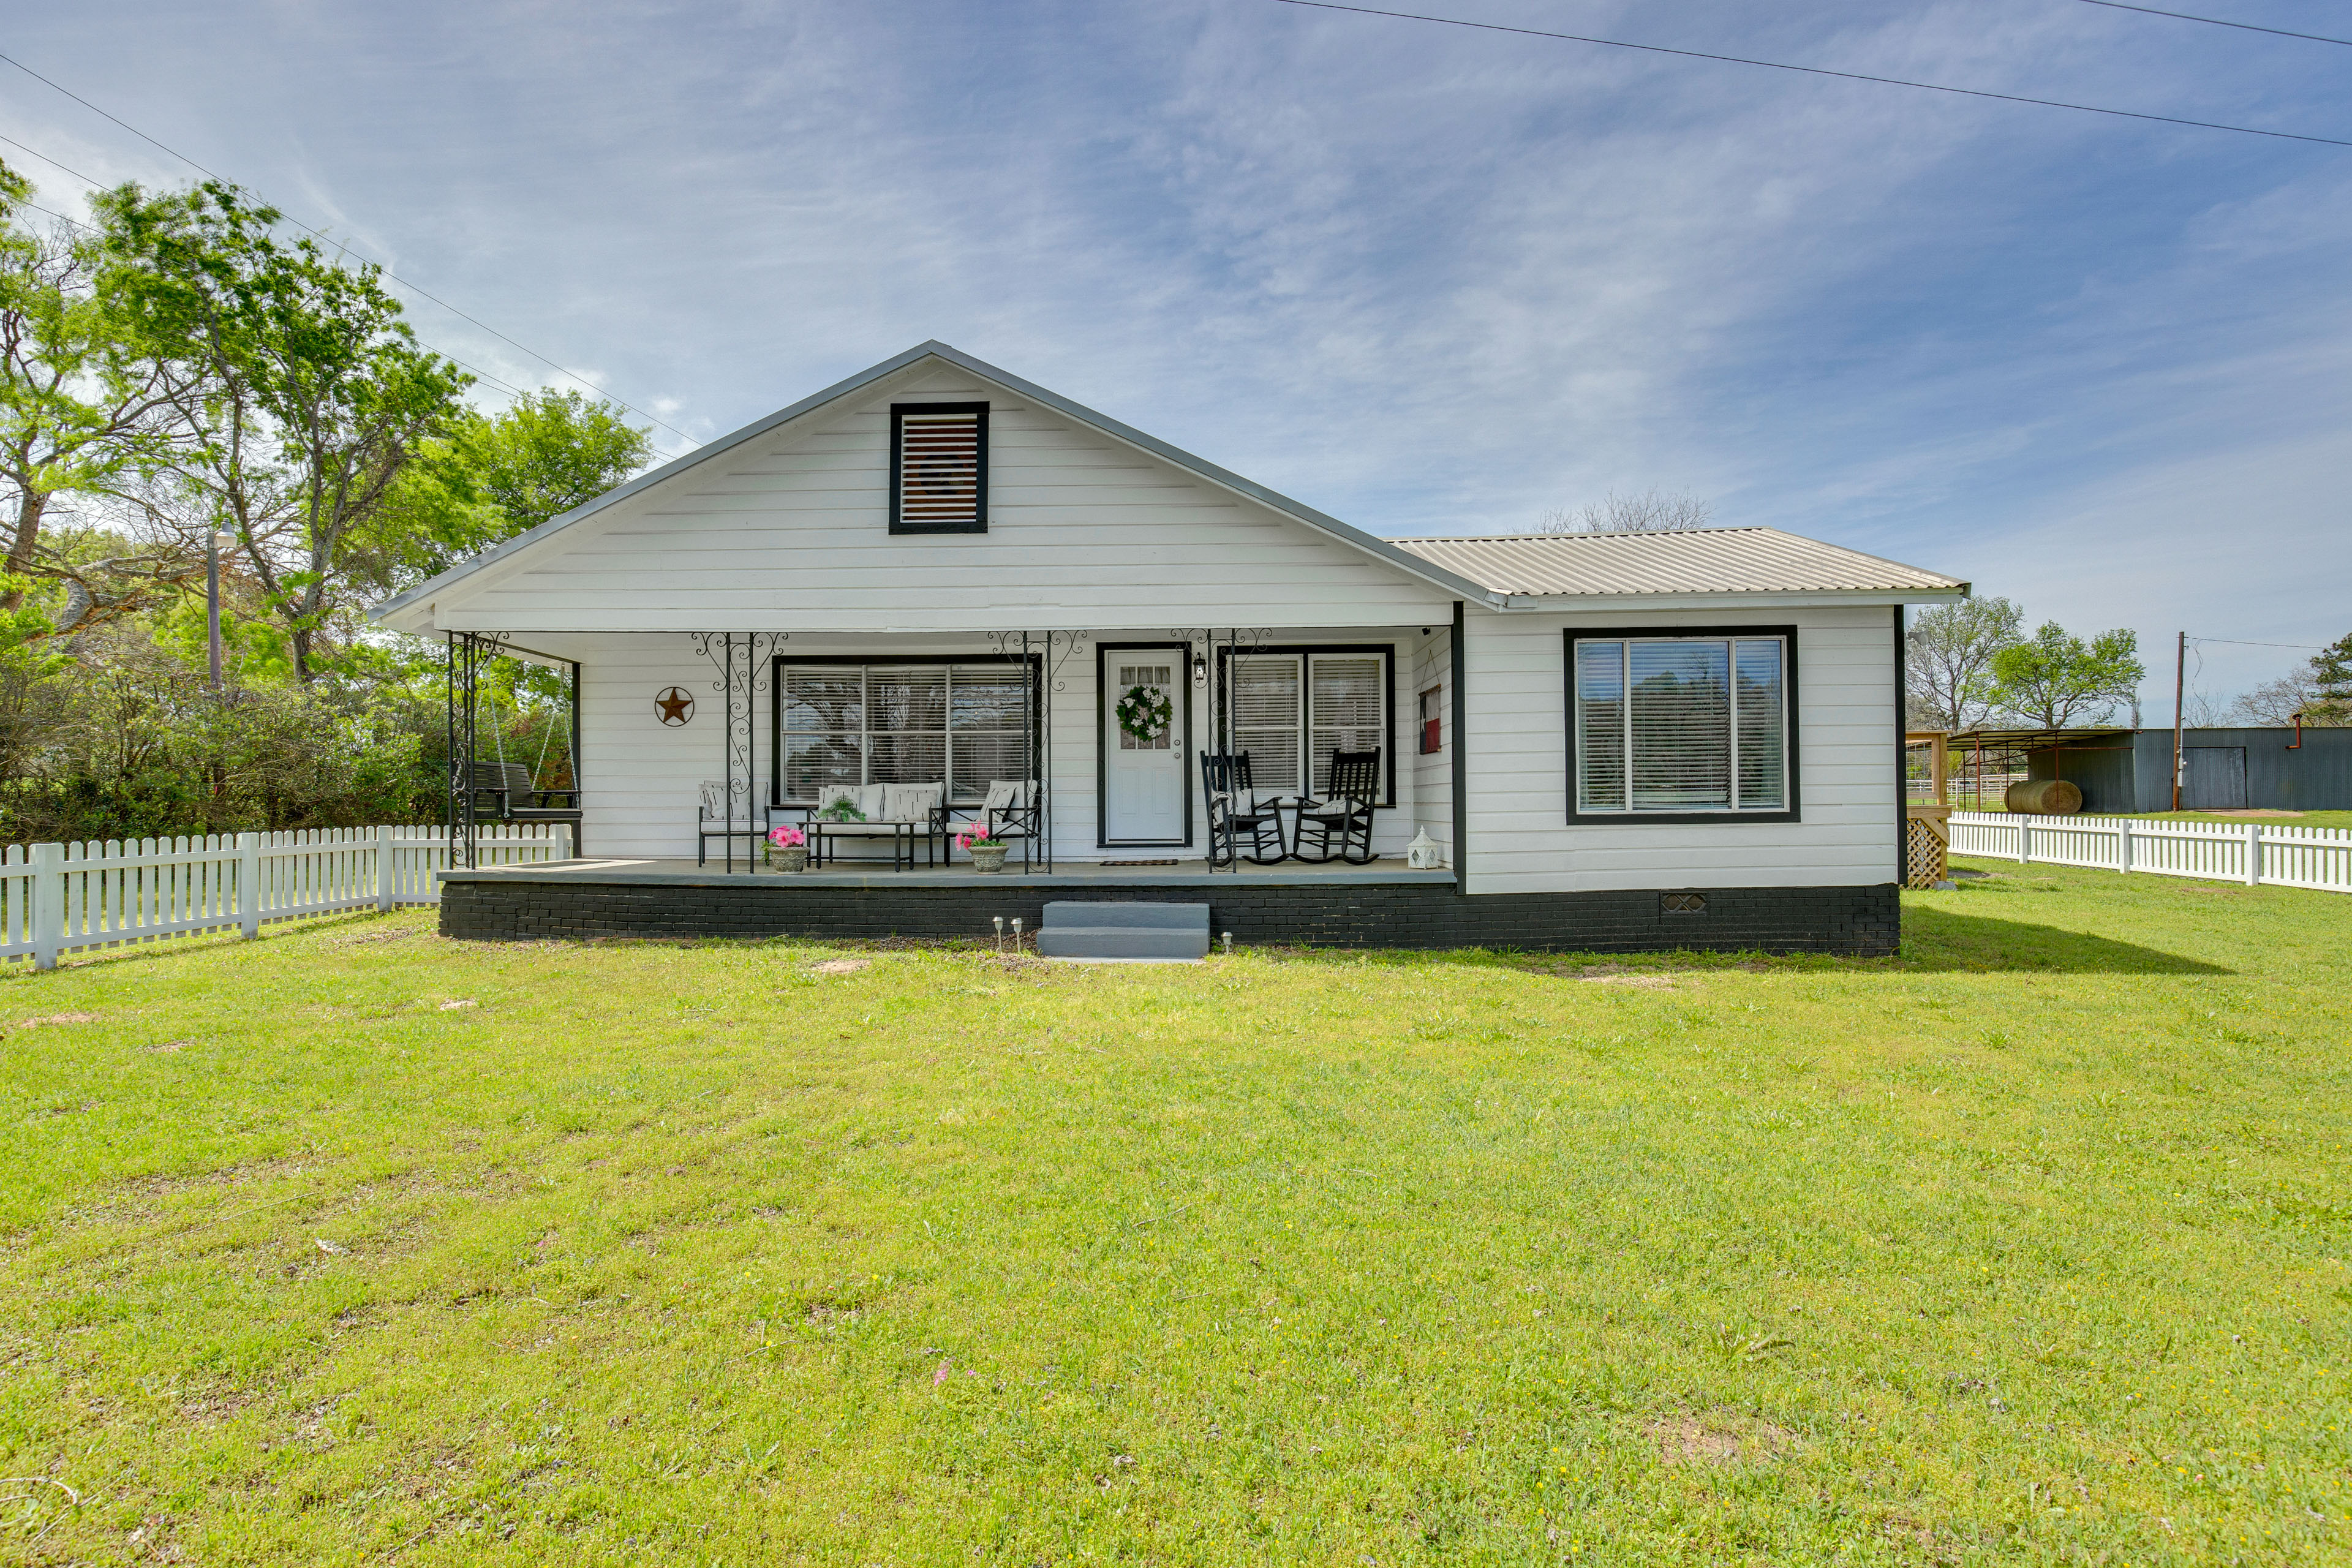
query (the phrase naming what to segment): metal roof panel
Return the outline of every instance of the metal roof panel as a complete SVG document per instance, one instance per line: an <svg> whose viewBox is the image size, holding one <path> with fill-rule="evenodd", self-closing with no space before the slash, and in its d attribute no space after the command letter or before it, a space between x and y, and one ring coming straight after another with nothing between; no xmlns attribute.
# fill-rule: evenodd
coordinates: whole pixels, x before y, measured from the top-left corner
<svg viewBox="0 0 2352 1568"><path fill-rule="evenodd" d="M1769 528L1749 527L1644 532L1404 538L1393 542L1402 549L1502 595L1527 596L1922 591L1941 594L1968 588L1961 580Z"/></svg>

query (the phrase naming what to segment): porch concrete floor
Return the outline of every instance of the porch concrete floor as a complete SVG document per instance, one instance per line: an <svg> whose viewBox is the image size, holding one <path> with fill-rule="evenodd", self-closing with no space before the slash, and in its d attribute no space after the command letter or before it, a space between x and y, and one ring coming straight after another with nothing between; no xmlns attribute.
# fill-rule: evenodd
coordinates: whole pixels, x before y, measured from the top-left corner
<svg viewBox="0 0 2352 1568"><path fill-rule="evenodd" d="M1068 889L1076 893L1091 886L1200 886L1249 882L1281 884L1348 882L1452 885L1453 870L1413 870L1401 858L1384 858L1367 865L1288 861L1269 867L1242 862L1239 869L1213 870L1197 856L1168 865L1059 861L1054 872L1022 871L1017 857L1000 873L983 878L967 863L894 871L886 863L828 864L824 868L790 875L763 868L746 873L740 857L731 877L717 858L705 867L685 858L588 858L478 868L447 875L533 881L688 885L740 885L747 877L764 883L798 887L824 885L900 888L919 886L969 886L978 882Z"/></svg>

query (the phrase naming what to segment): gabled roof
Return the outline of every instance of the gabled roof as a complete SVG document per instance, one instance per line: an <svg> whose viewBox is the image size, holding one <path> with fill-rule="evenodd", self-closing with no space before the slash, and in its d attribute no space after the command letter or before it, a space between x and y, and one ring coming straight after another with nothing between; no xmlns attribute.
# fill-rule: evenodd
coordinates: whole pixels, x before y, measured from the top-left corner
<svg viewBox="0 0 2352 1568"><path fill-rule="evenodd" d="M1664 531L1412 538L1395 541L1406 552L1471 580L1491 593L1514 598L1598 595L1762 595L1922 592L1942 595L1969 587L1960 580L1769 528L1748 527Z"/></svg>
<svg viewBox="0 0 2352 1568"><path fill-rule="evenodd" d="M648 472L463 563L413 589L373 607L370 617L381 621L411 605L432 599L478 573L533 548L568 527L931 357L995 383L1063 416L1181 468L1223 489L1256 501L1377 558L1451 595L1492 606L1497 599L1478 584L1441 563L1406 552L1391 542L1363 531L1183 450L935 340L900 353Z"/></svg>

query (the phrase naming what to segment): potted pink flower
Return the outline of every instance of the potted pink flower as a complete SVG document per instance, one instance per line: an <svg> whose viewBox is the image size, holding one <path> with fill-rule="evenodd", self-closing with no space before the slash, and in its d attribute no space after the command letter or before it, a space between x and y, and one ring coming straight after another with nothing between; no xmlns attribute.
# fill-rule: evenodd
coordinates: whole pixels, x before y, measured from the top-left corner
<svg viewBox="0 0 2352 1568"><path fill-rule="evenodd" d="M804 832L797 826L787 825L774 827L766 835L767 854L770 863L786 873L805 871L809 854Z"/></svg>
<svg viewBox="0 0 2352 1568"><path fill-rule="evenodd" d="M969 854L976 872L986 874L1001 872L1009 846L992 835L985 823L974 822L964 825L956 836L955 843Z"/></svg>

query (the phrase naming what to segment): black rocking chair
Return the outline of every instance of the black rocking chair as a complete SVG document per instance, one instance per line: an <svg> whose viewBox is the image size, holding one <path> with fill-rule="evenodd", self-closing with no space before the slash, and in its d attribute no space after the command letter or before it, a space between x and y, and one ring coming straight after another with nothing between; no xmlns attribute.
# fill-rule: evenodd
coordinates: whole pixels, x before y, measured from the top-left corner
<svg viewBox="0 0 2352 1568"><path fill-rule="evenodd" d="M1330 764L1326 802L1302 801L1299 806L1293 854L1301 860L1320 863L1339 858L1357 865L1374 860L1370 841L1380 786L1380 750L1367 752L1334 752ZM1311 832L1317 838L1311 853L1307 841Z"/></svg>
<svg viewBox="0 0 2352 1568"><path fill-rule="evenodd" d="M1209 822L1209 863L1213 867L1233 866L1238 858L1241 835L1248 835L1251 847L1247 857L1254 864L1276 864L1288 858L1279 810L1274 803L1259 804L1252 784L1249 753L1200 753ZM1270 837L1273 854L1265 853Z"/></svg>

